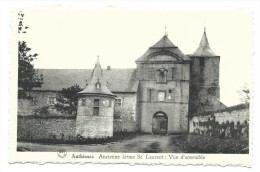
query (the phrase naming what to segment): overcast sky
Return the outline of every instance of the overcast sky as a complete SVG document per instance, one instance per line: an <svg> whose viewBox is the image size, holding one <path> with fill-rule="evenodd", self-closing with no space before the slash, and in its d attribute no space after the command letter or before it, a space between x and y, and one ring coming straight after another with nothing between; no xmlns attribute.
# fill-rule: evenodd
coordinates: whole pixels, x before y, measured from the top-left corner
<svg viewBox="0 0 260 172"><path fill-rule="evenodd" d="M148 47L156 43L165 33L165 27L166 25L169 39L185 54L192 54L198 46L203 33L204 26L206 26L207 34L211 48L217 55L221 56L220 69L220 77L221 101L228 106L240 103L238 91L246 84L250 87L252 76L252 58L253 54L252 43L253 39L252 24L252 17L250 12L244 10L228 11L185 11L140 9L136 10L115 8L111 7L107 8L91 9L54 7L56 8L27 8L21 9L25 15L23 24L29 27L27 34L19 35L19 40L25 40L35 53L39 53L39 57L35 62L35 68L50 68L93 69L99 54L101 64L104 69L108 64L112 68L136 68L135 60L145 53Z"/></svg>

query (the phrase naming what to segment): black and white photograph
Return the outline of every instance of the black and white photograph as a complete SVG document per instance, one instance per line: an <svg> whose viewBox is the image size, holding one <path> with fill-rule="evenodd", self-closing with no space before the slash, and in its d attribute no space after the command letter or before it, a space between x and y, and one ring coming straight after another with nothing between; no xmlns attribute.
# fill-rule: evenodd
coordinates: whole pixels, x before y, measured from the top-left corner
<svg viewBox="0 0 260 172"><path fill-rule="evenodd" d="M249 154L250 93L251 89L252 45L251 14L243 10L220 12L180 12L168 10L162 11L122 10L111 7L106 9L69 9L57 8L27 9L17 12L18 34L18 71L17 146L17 151L50 152L56 152L61 147L67 151L80 152L166 153L192 153Z"/></svg>
<svg viewBox="0 0 260 172"><path fill-rule="evenodd" d="M9 62L5 63L9 73L4 75L8 81L8 90L0 94L9 96L1 96L1 108L5 106L9 110L1 116L7 119L0 124L9 130L3 132L8 138L1 140L8 142L7 150L9 164L44 164L48 163L59 164L99 164L113 165L126 164L136 166L162 165L185 166L190 165L252 167L256 149L254 148L257 122L257 93L258 89L256 57L258 50L256 46L256 13L251 6L242 6L243 2L233 5L222 2L215 3L223 6L215 6L201 2L191 7L183 2L154 2L148 3L124 2L36 2L7 5L4 11L9 11L9 16L4 16L6 27L10 30L2 37L8 37L8 42L3 49L8 52Z"/></svg>

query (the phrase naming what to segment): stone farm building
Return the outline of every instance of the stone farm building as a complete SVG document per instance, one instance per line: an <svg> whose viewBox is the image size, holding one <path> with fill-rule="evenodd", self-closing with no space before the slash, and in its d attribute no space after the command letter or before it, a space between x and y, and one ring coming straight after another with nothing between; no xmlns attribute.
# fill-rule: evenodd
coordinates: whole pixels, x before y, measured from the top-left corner
<svg viewBox="0 0 260 172"><path fill-rule="evenodd" d="M33 98L29 101L19 99L18 104L18 116L33 115L34 109L39 107L49 105L51 106L56 102L56 93L75 84L80 85L84 90L78 93L78 107L76 123L76 134L85 137L99 138L101 137L112 136L114 131L139 131L149 133L159 133L170 134L175 133L188 132L189 122L188 116L203 111L215 110L226 107L220 101L219 70L220 56L216 55L211 49L205 31L204 32L198 48L192 55L186 55L175 45L169 39L165 34L159 41L149 48L141 57L136 60L137 68L127 69L115 69L108 66L106 69L102 69L99 60L93 69L38 69L38 72L43 75L44 81L42 87L35 89L29 93Z"/></svg>

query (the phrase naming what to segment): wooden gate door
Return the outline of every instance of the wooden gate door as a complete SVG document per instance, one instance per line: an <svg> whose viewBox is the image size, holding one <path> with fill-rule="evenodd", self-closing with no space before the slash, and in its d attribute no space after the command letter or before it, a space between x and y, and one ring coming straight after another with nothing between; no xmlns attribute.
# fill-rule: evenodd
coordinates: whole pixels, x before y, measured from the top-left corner
<svg viewBox="0 0 260 172"><path fill-rule="evenodd" d="M157 112L159 113L154 114L153 119L152 130L153 134L167 134L168 124L168 119L166 114L161 112Z"/></svg>

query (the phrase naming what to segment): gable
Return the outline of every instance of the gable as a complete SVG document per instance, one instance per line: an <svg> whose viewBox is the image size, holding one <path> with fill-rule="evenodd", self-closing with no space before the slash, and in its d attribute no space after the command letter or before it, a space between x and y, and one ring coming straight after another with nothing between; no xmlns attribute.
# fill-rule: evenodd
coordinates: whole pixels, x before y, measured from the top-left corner
<svg viewBox="0 0 260 172"><path fill-rule="evenodd" d="M143 55L135 61L137 62L135 63L145 63L150 62L157 61L164 62L162 61L172 62L176 62L180 63L188 61L190 61L190 60L186 55L182 53L180 49L172 43L166 35L164 36L163 36L161 40L160 40L154 45L147 50L144 55Z"/></svg>
<svg viewBox="0 0 260 172"><path fill-rule="evenodd" d="M172 54L165 54L167 53L163 54L159 54L155 53L153 54L149 57L148 61L179 61L180 59L176 56L175 56Z"/></svg>

